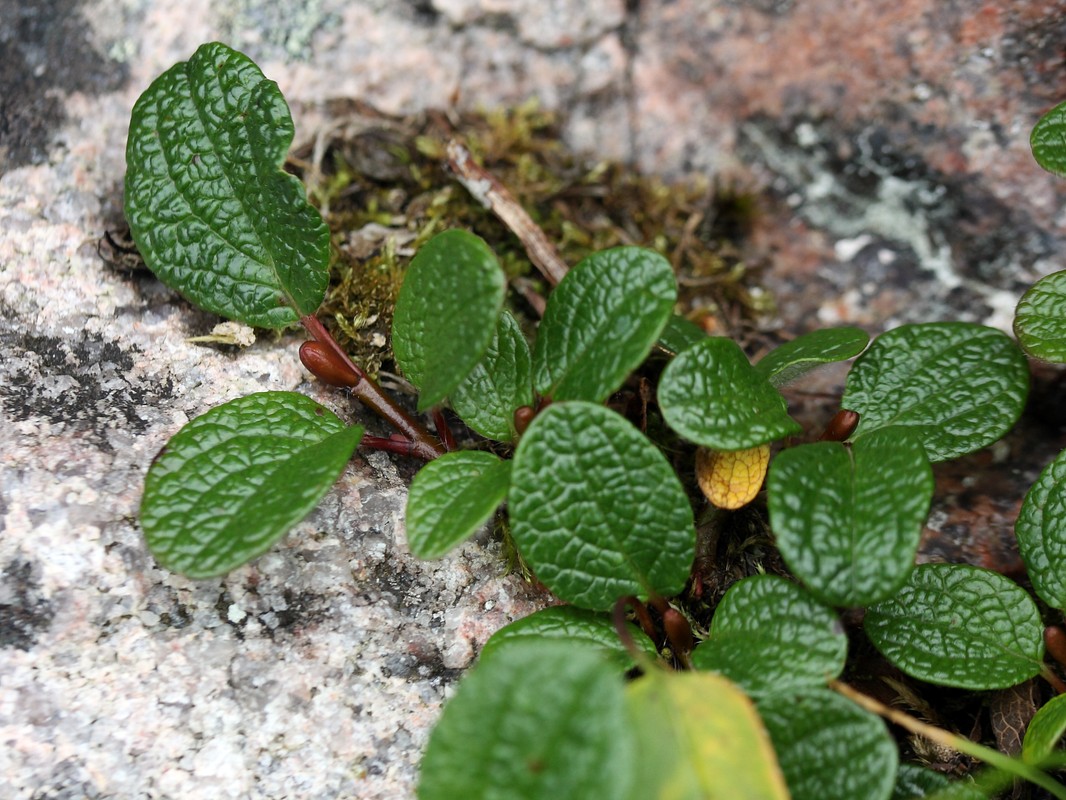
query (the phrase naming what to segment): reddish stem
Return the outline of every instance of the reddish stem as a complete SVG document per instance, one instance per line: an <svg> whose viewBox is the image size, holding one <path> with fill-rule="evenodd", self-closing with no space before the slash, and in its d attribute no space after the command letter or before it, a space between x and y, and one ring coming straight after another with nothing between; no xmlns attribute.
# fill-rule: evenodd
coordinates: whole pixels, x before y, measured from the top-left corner
<svg viewBox="0 0 1066 800"><path fill-rule="evenodd" d="M325 358L352 371L358 380L351 387L352 394L361 402L403 434L410 449L404 453L429 461L445 453L443 448L422 425L412 418L357 365L351 359L317 318L311 315L300 318L301 323L311 336L329 351ZM375 441L381 437L364 437L362 441L369 446L368 440ZM397 452L405 452L389 446L379 448Z"/></svg>
<svg viewBox="0 0 1066 800"><path fill-rule="evenodd" d="M653 634L648 632L648 628L644 628L645 620L650 627L651 621L646 608L636 597L628 596L619 599L614 605L612 613L612 619L615 630L623 645L638 664L643 662L645 655L638 647L627 624L626 613L626 607L629 606L633 608L645 633L654 640Z"/></svg>
<svg viewBox="0 0 1066 800"><path fill-rule="evenodd" d="M437 434L445 449L450 452L457 449L456 441L443 413L439 408L432 409L432 415Z"/></svg>
<svg viewBox="0 0 1066 800"><path fill-rule="evenodd" d="M407 456L413 456L417 455L415 451L415 443L410 440L395 435L388 437L382 437L370 435L363 435L359 445L372 450L379 450Z"/></svg>

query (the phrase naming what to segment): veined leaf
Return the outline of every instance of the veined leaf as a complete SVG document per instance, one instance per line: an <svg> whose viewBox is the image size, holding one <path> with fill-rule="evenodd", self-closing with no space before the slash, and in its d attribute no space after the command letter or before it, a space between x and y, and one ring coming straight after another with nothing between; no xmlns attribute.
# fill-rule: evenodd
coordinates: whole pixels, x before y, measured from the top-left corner
<svg viewBox="0 0 1066 800"><path fill-rule="evenodd" d="M627 670L635 665L634 659L620 639L608 614L570 606L551 606L517 620L502 628L489 638L478 657L481 661L494 657L496 653L516 643L534 640L558 640L596 647L622 670ZM638 647L653 661L658 657L654 643L635 625L627 623L628 629Z"/></svg>
<svg viewBox="0 0 1066 800"><path fill-rule="evenodd" d="M276 84L266 79L251 59L221 43L203 44L188 61L179 63L157 78L134 105L126 151L125 210L134 239L147 265L162 280L201 308L250 325L272 328L284 327L317 310L328 283L330 232L316 210L308 204L300 180L281 170L295 130L286 104Z"/></svg>
<svg viewBox="0 0 1066 800"><path fill-rule="evenodd" d="M463 679L431 734L422 762L418 794L419 800L456 800L460 798L506 798L516 800L559 800L566 798L628 799L633 777L634 736L619 671L594 648L569 641L517 642L476 665Z"/></svg>
<svg viewBox="0 0 1066 800"><path fill-rule="evenodd" d="M494 254L482 239L464 230L450 230L435 236L423 245L409 265L395 308L393 323L393 347L396 360L404 373L419 390L418 409L423 410L441 402L456 389L484 356L495 333L506 290L506 280Z"/></svg>
<svg viewBox="0 0 1066 800"><path fill-rule="evenodd" d="M1021 757L1024 762L1041 767L1057 750L1060 757L1065 754L1059 746L1066 731L1066 695L1058 695L1050 700L1035 713L1026 730L1023 742Z"/></svg>
<svg viewBox="0 0 1066 800"><path fill-rule="evenodd" d="M916 764L904 763L899 766L896 783L890 800L920 800L931 794L947 788L951 785L949 780L942 774L929 768L920 766ZM984 794L978 794L978 798L984 798Z"/></svg>
<svg viewBox="0 0 1066 800"><path fill-rule="evenodd" d="M1035 592L1053 608L1066 609L1066 450L1046 467L1027 493L1016 521L1015 528L1020 553L1025 563Z"/></svg>
<svg viewBox="0 0 1066 800"><path fill-rule="evenodd" d="M903 584L912 568L932 497L934 477L922 446L906 428L880 428L849 447L837 442L818 442L783 450L772 463L768 480L768 500L771 522L782 557L796 576L822 601L832 606L860 606L888 598Z"/></svg>
<svg viewBox="0 0 1066 800"><path fill-rule="evenodd" d="M627 698L637 739L637 781L631 800L786 800L789 795L767 735L751 702L738 688L722 677L708 673L654 673L643 676L627 686Z"/></svg>
<svg viewBox="0 0 1066 800"><path fill-rule="evenodd" d="M777 347L768 353L754 365L757 372L767 378L773 386L778 387L786 385L819 366L852 358L860 354L869 342L869 335L863 330L852 327L818 329Z"/></svg>
<svg viewBox="0 0 1066 800"><path fill-rule="evenodd" d="M506 497L509 486L510 464L487 451L457 451L444 454L426 465L417 473L410 487L406 510L406 526L408 542L412 554L421 559L439 558L474 534L493 514Z"/></svg>
<svg viewBox="0 0 1066 800"><path fill-rule="evenodd" d="M305 396L289 392L262 392L230 401L191 421L169 441L148 471L140 513L141 523L150 551L162 566L197 579L222 575L263 553L311 510L335 482L360 441L363 427L347 427L334 414Z"/></svg>
<svg viewBox="0 0 1066 800"><path fill-rule="evenodd" d="M671 315L676 296L676 283L672 268L665 258L655 252L635 247L619 247L591 254L572 269L550 295L533 352L534 384L539 393L557 400L603 401L622 384L627 375L646 358Z"/></svg>
<svg viewBox="0 0 1066 800"><path fill-rule="evenodd" d="M515 439L514 413L517 408L532 405L534 398L531 380L531 354L524 336L518 324L510 313L504 311L500 316L496 330L485 354L475 367L459 384L450 396L451 405L467 425L485 437L503 442Z"/></svg>
<svg viewBox="0 0 1066 800"><path fill-rule="evenodd" d="M1040 118L1030 134L1030 144L1034 157L1040 166L1050 172L1066 177L1066 101L1054 107Z"/></svg>
<svg viewBox="0 0 1066 800"><path fill-rule="evenodd" d="M1017 307L1014 325L1014 332L1025 351L1034 357L1058 363L1066 363L1066 269L1044 277L1035 283L1022 297Z"/></svg>
<svg viewBox="0 0 1066 800"><path fill-rule="evenodd" d="M788 416L786 400L751 365L738 345L730 339L722 337L708 337L675 357L663 372L658 391L658 397L664 419L676 431L691 441L718 450L744 450L800 432L800 426Z"/></svg>
<svg viewBox="0 0 1066 800"><path fill-rule="evenodd" d="M967 322L903 325L880 336L856 362L848 376L842 406L860 413L860 422L851 439L856 440L882 427L899 426L910 428L924 446L931 462L935 463L973 452L999 439L1018 419L1028 394L1029 372L1025 357L1015 343L1001 331Z"/></svg>
<svg viewBox="0 0 1066 800"><path fill-rule="evenodd" d="M907 583L894 598L868 608L863 626L872 642L887 659L909 675L928 682L976 690L1003 688L1025 681L1039 671L1044 652L1043 625L1034 600L1019 586L1003 575L969 565L929 564L916 567Z"/></svg>
<svg viewBox="0 0 1066 800"><path fill-rule="evenodd" d="M770 735L793 800L888 800L893 790L898 764L897 747L884 724L878 717L860 708L845 698L825 688L796 693L786 692L771 694L758 700L757 707Z"/></svg>
<svg viewBox="0 0 1066 800"><path fill-rule="evenodd" d="M675 473L660 452L624 418L609 409L589 402L554 403L538 415L521 439L514 458L509 506L513 537L528 565L542 582L563 600L591 609L608 610L619 597L655 593L668 597L681 591L687 579L695 552L695 534L691 506Z"/></svg>
<svg viewBox="0 0 1066 800"><path fill-rule="evenodd" d="M697 646L691 655L695 668L719 672L735 682L752 696L823 685L841 674L846 657L847 639L837 616L800 587L776 576L761 575L746 578L733 585L716 608L708 638Z"/></svg>

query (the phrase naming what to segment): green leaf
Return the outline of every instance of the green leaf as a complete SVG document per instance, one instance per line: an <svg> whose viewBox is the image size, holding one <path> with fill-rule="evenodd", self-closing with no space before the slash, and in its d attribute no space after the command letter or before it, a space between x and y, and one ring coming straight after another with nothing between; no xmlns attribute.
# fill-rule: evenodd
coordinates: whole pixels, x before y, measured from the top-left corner
<svg viewBox="0 0 1066 800"><path fill-rule="evenodd" d="M1025 351L1034 357L1058 363L1066 363L1066 271L1060 271L1044 277L1035 283L1022 297L1017 307L1014 325L1014 332Z"/></svg>
<svg viewBox="0 0 1066 800"><path fill-rule="evenodd" d="M860 413L860 422L852 438L856 440L882 427L907 426L922 441L930 460L935 463L971 453L999 439L1018 419L1028 394L1029 372L1025 357L1014 342L999 330L969 323L958 322L905 325L881 335L856 362L847 379L843 407Z"/></svg>
<svg viewBox="0 0 1066 800"><path fill-rule="evenodd" d="M695 551L695 533L691 506L675 473L661 453L622 416L606 408L587 402L556 403L539 414L524 434L515 453L509 504L513 537L528 565L557 596L576 605L597 610L609 610L619 597L654 593L668 597L680 592L688 577Z"/></svg>
<svg viewBox="0 0 1066 800"><path fill-rule="evenodd" d="M609 616L605 614L571 606L552 606L515 621L497 631L485 644L478 659L482 661L517 642L552 639L595 646L621 670L627 670L635 666L634 659L620 639ZM627 628L639 648L654 662L658 655L654 643L635 625L627 622Z"/></svg>
<svg viewBox="0 0 1066 800"><path fill-rule="evenodd" d="M1061 755L1061 750L1058 746L1066 731L1066 695L1057 695L1037 711L1030 722L1023 740L1021 758L1026 763L1037 766L1043 765L1057 750Z"/></svg>
<svg viewBox="0 0 1066 800"><path fill-rule="evenodd" d="M929 768L909 763L902 763L899 768L896 785L890 800L952 800L985 800L990 797L999 796L1001 789L984 790L972 782L973 778L969 776L953 783L942 774ZM993 771L977 774L979 779L1000 786L1009 786L1012 782L1012 777L1008 774Z"/></svg>
<svg viewBox="0 0 1066 800"><path fill-rule="evenodd" d="M512 441L516 436L513 420L516 408L532 405L534 398L531 380L531 356L527 342L518 324L510 313L504 311L500 316L495 333L484 356L473 369L459 384L450 397L452 407L469 427L486 437L499 441Z"/></svg>
<svg viewBox="0 0 1066 800"><path fill-rule="evenodd" d="M1015 524L1015 529L1020 553L1026 565L1029 577L1037 594L1052 607L1066 610L1066 450L1046 467L1027 493Z"/></svg>
<svg viewBox="0 0 1066 800"><path fill-rule="evenodd" d="M1039 165L1048 171L1066 177L1066 103L1061 103L1042 116L1035 125L1030 136L1030 144L1035 159Z"/></svg>
<svg viewBox="0 0 1066 800"><path fill-rule="evenodd" d="M672 355L676 355L691 346L707 338L707 334L699 326L687 319L676 314L672 314L669 318L666 325L659 336L658 345Z"/></svg>
<svg viewBox="0 0 1066 800"><path fill-rule="evenodd" d="M675 357L663 372L658 391L658 398L664 418L673 429L691 441L718 450L738 450L751 448L801 431L800 426L788 416L786 400L752 367L738 345L729 338L709 337Z"/></svg>
<svg viewBox="0 0 1066 800"><path fill-rule="evenodd" d="M493 514L506 497L509 486L510 464L487 452L475 451L457 451L444 454L423 467L415 476L410 487L406 510L406 523L408 543L412 554L421 559L439 558L475 533Z"/></svg>
<svg viewBox="0 0 1066 800"><path fill-rule="evenodd" d="M1043 626L1035 602L1021 587L1000 574L968 565L930 564L917 567L896 597L867 609L864 626L871 641L887 659L911 676L932 683L969 689L982 690L1014 686L1038 673L1044 653Z"/></svg>
<svg viewBox="0 0 1066 800"><path fill-rule="evenodd" d="M251 60L221 43L203 44L187 62L180 62L156 79L134 105L126 150L125 211L134 239L147 265L161 280L201 308L250 325L278 329L314 312L322 301L327 284L331 234L316 210L309 205L298 178L281 171L294 131L288 108L275 82L267 80Z"/></svg>
<svg viewBox="0 0 1066 800"><path fill-rule="evenodd" d="M676 282L669 261L653 251L632 247L619 247L591 254L575 266L553 291L549 298L533 352L534 384L539 393L557 400L581 400L599 402L607 398L647 356L670 317L676 297Z"/></svg>
<svg viewBox="0 0 1066 800"><path fill-rule="evenodd" d="M154 461L146 478L139 519L149 548L160 565L193 578L207 578L223 574L262 554L316 506L343 470L362 437L363 427L347 427L331 412L304 395L288 392L262 392L230 401L191 421L171 439Z"/></svg>
<svg viewBox="0 0 1066 800"><path fill-rule="evenodd" d="M477 236L462 230L450 230L435 236L422 246L409 265L395 308L393 324L393 347L396 360L404 373L420 391L418 409L423 410L443 401L475 367L486 352L495 333L506 290L506 279L492 250Z"/></svg>
<svg viewBox="0 0 1066 800"><path fill-rule="evenodd" d="M860 354L869 342L869 335L863 330L852 327L840 327L815 330L783 344L768 353L754 365L757 372L767 378L773 386L778 387L788 384L820 365L847 360Z"/></svg>
<svg viewBox="0 0 1066 800"><path fill-rule="evenodd" d="M770 519L781 554L793 573L822 601L833 606L862 606L887 598L902 585L910 573L932 497L934 478L922 446L906 428L881 428L848 447L838 442L816 442L785 450L772 462L767 484Z"/></svg>
<svg viewBox="0 0 1066 800"><path fill-rule="evenodd" d="M755 696L778 691L788 691L810 686L822 686L842 673L847 650L847 639L836 614L818 602L800 587L782 578L769 575L760 575L743 579L731 587L715 610L709 637L692 652L692 661L695 668L719 672L737 683L749 694Z"/></svg>
<svg viewBox="0 0 1066 800"><path fill-rule="evenodd" d="M793 800L888 800L893 790L898 763L896 744L880 719L833 692L823 688L808 690L802 693L778 693L758 699L757 707L769 733Z"/></svg>
<svg viewBox="0 0 1066 800"><path fill-rule="evenodd" d="M626 695L634 722L633 726L637 739L637 781L629 800L787 800L789 794L766 733L750 700L736 687L722 677L708 673L677 673L653 672L627 685Z"/></svg>
<svg viewBox="0 0 1066 800"><path fill-rule="evenodd" d="M504 798L511 800L561 800L565 798L600 798L618 800L628 797L634 770L633 736L620 674L594 649L569 642L517 642L474 667L463 679L431 734L422 762L418 794L419 800L442 800Z"/></svg>
<svg viewBox="0 0 1066 800"><path fill-rule="evenodd" d="M895 787L891 796L891 800L919 800L934 792L947 788L951 785L949 780L941 774L931 769L914 764L904 763L899 766Z"/></svg>

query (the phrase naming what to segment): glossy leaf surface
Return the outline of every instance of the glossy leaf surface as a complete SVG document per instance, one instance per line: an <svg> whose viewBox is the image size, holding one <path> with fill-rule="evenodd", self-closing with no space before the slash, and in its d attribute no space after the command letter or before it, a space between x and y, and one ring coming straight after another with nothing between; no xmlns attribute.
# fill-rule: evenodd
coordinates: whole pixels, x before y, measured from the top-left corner
<svg viewBox="0 0 1066 800"><path fill-rule="evenodd" d="M738 345L729 338L709 337L674 357L663 373L658 390L658 398L664 418L670 427L691 441L718 450L739 450L751 448L801 431L800 426L788 416L786 400L751 365Z"/></svg>
<svg viewBox="0 0 1066 800"><path fill-rule="evenodd" d="M778 693L759 699L757 707L770 735L793 800L888 800L893 790L898 763L897 746L880 719L828 689L813 689L800 693Z"/></svg>
<svg viewBox="0 0 1066 800"><path fill-rule="evenodd" d="M303 395L287 392L266 392L246 396L218 406L187 424L169 442L149 469L140 511L141 525L153 556L166 568L198 579L221 575L262 554L313 508L337 479L359 442L364 429L346 426L334 414Z"/></svg>
<svg viewBox="0 0 1066 800"><path fill-rule="evenodd" d="M570 606L551 606L512 622L492 635L483 648L479 657L483 661L494 656L500 650L518 642L549 639L590 645L597 648L622 670L627 670L635 665L633 658L620 639L608 614ZM634 624L627 623L627 627L636 644L652 660L658 658L654 643Z"/></svg>
<svg viewBox="0 0 1066 800"><path fill-rule="evenodd" d="M692 653L693 664L698 669L720 672L752 695L824 685L841 674L846 656L847 638L835 613L820 603L799 586L777 576L761 575L743 579L730 588L715 611L709 636Z"/></svg>
<svg viewBox="0 0 1066 800"><path fill-rule="evenodd" d="M1060 271L1040 279L1023 295L1017 307L1014 325L1014 332L1025 351L1034 357L1058 363L1066 363L1066 271Z"/></svg>
<svg viewBox="0 0 1066 800"><path fill-rule="evenodd" d="M630 800L787 800L789 795L766 733L751 701L735 686L722 677L708 673L676 673L654 672L629 683L626 692L637 740L637 783Z"/></svg>
<svg viewBox="0 0 1066 800"><path fill-rule="evenodd" d="M287 326L317 309L327 288L330 234L318 212L306 202L305 190L297 178L281 170L295 131L288 108L276 84L266 79L252 60L220 43L203 44L187 62L178 63L154 81L134 105L126 151L125 210L134 239L147 265L163 281L201 308L250 325L272 328Z"/></svg>
<svg viewBox="0 0 1066 800"><path fill-rule="evenodd" d="M1040 765L1049 759L1057 750L1060 755L1064 753L1059 746L1066 731L1066 695L1058 695L1050 700L1037 711L1027 727L1023 741L1021 757L1027 764Z"/></svg>
<svg viewBox="0 0 1066 800"><path fill-rule="evenodd" d="M887 426L907 426L923 444L931 462L935 463L973 452L999 439L1018 419L1028 394L1029 372L1026 359L1015 343L1000 331L968 322L904 325L879 336L854 365L848 377L842 407L859 412L860 420L853 441Z"/></svg>
<svg viewBox="0 0 1066 800"><path fill-rule="evenodd" d="M1061 103L1042 116L1034 127L1030 135L1030 144L1035 160L1047 171L1066 177L1066 103Z"/></svg>
<svg viewBox="0 0 1066 800"><path fill-rule="evenodd" d="M783 450L772 463L768 480L768 500L771 522L781 554L795 575L820 599L832 606L861 606L887 598L903 584L911 570L933 494L933 474L922 447L905 428L883 428L849 446L834 442L818 442Z"/></svg>
<svg viewBox="0 0 1066 800"><path fill-rule="evenodd" d="M436 235L420 248L408 267L396 305L393 323L393 347L396 360L407 377L419 390L418 409L423 410L443 401L481 361L495 333L506 290L506 278L494 254L485 242L471 233L456 229Z"/></svg>
<svg viewBox="0 0 1066 800"><path fill-rule="evenodd" d="M673 313L668 320L666 325L659 336L658 345L672 355L675 355L706 338L707 334L698 325L683 317Z"/></svg>
<svg viewBox="0 0 1066 800"><path fill-rule="evenodd" d="M539 393L557 400L603 401L622 384L627 375L646 358L671 315L676 296L676 282L669 261L654 251L633 247L619 247L591 254L572 269L550 295L534 349L534 385Z"/></svg>
<svg viewBox="0 0 1066 800"><path fill-rule="evenodd" d="M454 800L461 798L506 798L516 800L559 800L563 798L599 798L621 800L628 798L632 781L634 750L622 679L617 670L594 649L569 642L518 642L476 665L463 679L431 734L422 762L418 796L422 800Z"/></svg>
<svg viewBox="0 0 1066 800"><path fill-rule="evenodd" d="M869 638L886 658L906 673L923 681L976 690L1010 687L1038 673L1044 652L1043 627L1035 602L1019 585L997 573L966 565L930 564L917 567L896 597L867 609L864 626Z"/></svg>
<svg viewBox="0 0 1066 800"><path fill-rule="evenodd" d="M846 360L860 355L869 342L869 335L863 330L852 327L818 329L782 344L768 353L754 365L757 372L767 378L773 386L778 387L788 384L820 365Z"/></svg>
<svg viewBox="0 0 1066 800"><path fill-rule="evenodd" d="M909 763L904 763L899 766L896 783L890 800L918 800L941 790L946 789L950 786L950 782L944 775L929 768Z"/></svg>
<svg viewBox="0 0 1066 800"><path fill-rule="evenodd" d="M522 438L514 456L509 506L513 537L522 554L539 579L561 599L583 607L607 611L619 597L655 593L668 597L682 591L694 557L695 535L691 506L675 473L661 453L624 418L609 409L591 403L571 402L553 404L537 416Z"/></svg>
<svg viewBox="0 0 1066 800"><path fill-rule="evenodd" d="M1046 467L1027 493L1015 524L1015 529L1020 553L1026 565L1034 590L1047 603L1054 608L1066 609L1066 450Z"/></svg>
<svg viewBox="0 0 1066 800"><path fill-rule="evenodd" d="M495 332L483 357L473 369L459 384L450 396L451 405L467 425L485 437L504 442L514 440L515 434L513 418L515 409L533 404L534 397L531 380L531 354L523 333L512 315L505 311L500 315Z"/></svg>
<svg viewBox="0 0 1066 800"><path fill-rule="evenodd" d="M446 453L427 464L416 474L409 491L406 514L406 526L408 542L412 554L421 559L439 558L474 534L493 514L506 497L509 486L510 464L487 451L457 451Z"/></svg>

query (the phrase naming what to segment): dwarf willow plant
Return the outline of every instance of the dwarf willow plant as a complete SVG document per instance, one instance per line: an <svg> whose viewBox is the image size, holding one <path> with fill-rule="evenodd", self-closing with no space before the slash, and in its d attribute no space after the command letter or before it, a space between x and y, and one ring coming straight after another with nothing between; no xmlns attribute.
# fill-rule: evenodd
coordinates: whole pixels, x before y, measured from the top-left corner
<svg viewBox="0 0 1066 800"><path fill-rule="evenodd" d="M670 264L656 252L627 246L596 253L574 266L551 294L532 347L506 307L507 281L491 249L471 232L453 230L427 241L410 265L394 314L395 361L419 391L418 410L431 412L446 403L493 447L448 451L349 360L314 316L328 283L329 233L294 178L280 170L294 127L278 88L248 58L216 42L158 77L134 107L127 152L126 213L144 260L162 280L202 308L254 326L280 328L300 322L313 337L300 348L301 361L321 380L346 389L397 428L389 438L369 437L300 393L265 392L225 403L190 422L168 442L148 471L140 517L148 547L161 565L198 579L223 574L265 552L320 500L360 444L424 458L407 499L407 539L416 557L440 558L475 533L506 503L510 533L528 569L563 602L499 630L448 704L424 754L420 798L834 798L980 797L1020 775L1065 798L1066 790L1041 771L1064 764L1055 746L1066 727L1066 708L1056 701L1040 711L1017 760L941 731L951 745L992 765L981 782L963 787L915 765L904 765L883 721L839 683L850 650L838 608L866 607L865 635L900 670L931 683L980 690L1010 686L1047 671L1041 617L1029 593L1001 575L966 565L913 565L934 488L930 464L974 452L1001 437L1018 418L1029 390L1026 357L1004 333L964 322L903 326L874 340L854 327L813 332L773 350L753 366L734 341L705 334L673 313L678 288ZM682 613L671 605L691 580L697 540L692 501L662 448L606 402L656 348L670 359L658 380L656 404L674 434L700 448L700 484L723 509L744 504L766 483L770 526L794 580L757 574L730 587L697 644ZM1061 609L1065 464L1034 487L1019 529L1041 598ZM824 441L787 447L770 460L770 446L802 434L779 388L819 365L855 358L841 403L845 412ZM1019 336L1049 337L1019 311ZM645 629L625 620L628 605ZM1040 295L1028 307L1047 309ZM669 660L692 669L664 669Z"/></svg>

